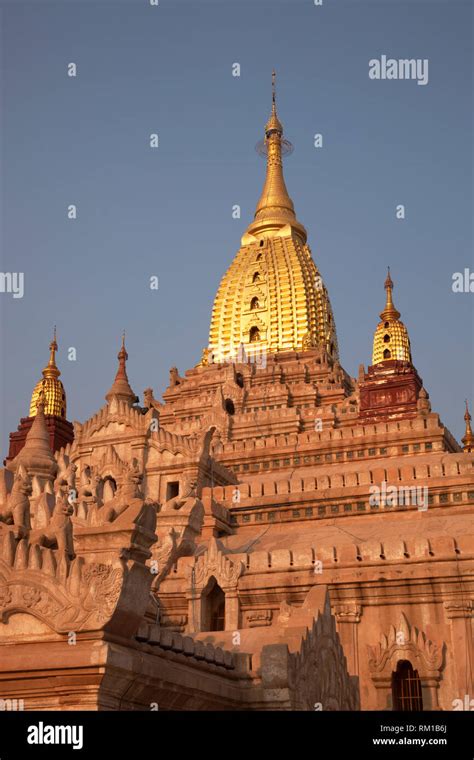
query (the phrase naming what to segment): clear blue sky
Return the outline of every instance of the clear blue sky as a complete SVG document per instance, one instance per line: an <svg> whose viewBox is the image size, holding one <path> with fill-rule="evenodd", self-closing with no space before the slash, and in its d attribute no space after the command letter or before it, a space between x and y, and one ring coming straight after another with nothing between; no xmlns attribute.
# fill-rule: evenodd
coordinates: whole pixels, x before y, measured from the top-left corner
<svg viewBox="0 0 474 760"><path fill-rule="evenodd" d="M228 0L192 2L162 0L156 9L146 0L17 1L1 3L1 270L25 272L24 299L1 293L1 446L5 454L8 434L27 413L31 391L47 359L52 325L57 324L60 349L58 360L68 397L68 418L84 421L100 407L114 377L121 332L126 328L130 382L138 394L151 385L158 397L167 384L169 367L192 368L206 346L213 296L251 218L262 186L265 163L253 151L269 113L271 68L276 67L279 116L296 149L285 165L286 182L331 296L344 368L354 376L360 363L370 363L372 337L384 299L383 285L387 265L391 265L395 301L410 332L414 361L441 418L458 437L462 434L464 397L473 397L473 294L451 292L452 273L468 267L474 271L472 220L472 2L325 0L321 8L309 0ZM429 85L409 81L370 81L368 61L384 54L396 58L429 58ZM65 208L77 204L78 220L68 221ZM159 149L148 148L149 134L159 133ZM314 133L323 133L324 149L313 148ZM69 61L78 64L77 78L65 75ZM395 206L406 205L406 220L395 219ZM159 291L149 290L150 275L159 276ZM67 361L66 348L76 347L77 362ZM232 219L232 205L241 205L242 219ZM232 63L241 63L241 78L232 77Z"/></svg>

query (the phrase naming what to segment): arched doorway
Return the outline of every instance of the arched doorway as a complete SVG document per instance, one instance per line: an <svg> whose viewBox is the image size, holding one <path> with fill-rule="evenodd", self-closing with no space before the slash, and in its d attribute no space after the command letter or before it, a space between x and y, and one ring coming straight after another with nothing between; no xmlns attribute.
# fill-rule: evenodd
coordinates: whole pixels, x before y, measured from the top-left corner
<svg viewBox="0 0 474 760"><path fill-rule="evenodd" d="M422 711L423 707L421 683L418 671L413 669L411 662L407 660L398 660L396 671L392 673L392 703L394 711Z"/></svg>
<svg viewBox="0 0 474 760"><path fill-rule="evenodd" d="M213 576L209 582L207 588L203 594L203 631L221 631L225 630L225 594Z"/></svg>

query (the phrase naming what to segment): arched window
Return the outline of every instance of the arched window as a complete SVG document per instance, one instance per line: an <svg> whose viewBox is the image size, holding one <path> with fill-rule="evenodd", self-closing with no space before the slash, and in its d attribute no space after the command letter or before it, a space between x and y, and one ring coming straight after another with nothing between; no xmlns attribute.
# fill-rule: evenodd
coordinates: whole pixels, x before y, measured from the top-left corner
<svg viewBox="0 0 474 760"><path fill-rule="evenodd" d="M257 271L255 271L252 280L254 283L259 281L259 272Z"/></svg>
<svg viewBox="0 0 474 760"><path fill-rule="evenodd" d="M384 326L386 330L387 329L389 328L389 322L385 322Z"/></svg>
<svg viewBox="0 0 474 760"><path fill-rule="evenodd" d="M257 296L255 296L251 299L250 308L251 310L260 308L259 307L259 301Z"/></svg>
<svg viewBox="0 0 474 760"><path fill-rule="evenodd" d="M383 353L383 358L386 359L390 359L391 357L391 353L389 349L385 349Z"/></svg>
<svg viewBox="0 0 474 760"><path fill-rule="evenodd" d="M258 342L260 339L260 335L258 327L254 326L250 329L249 338L249 342Z"/></svg>
<svg viewBox="0 0 474 760"><path fill-rule="evenodd" d="M384 341L384 343L386 343L390 342L390 335L386 334L385 334L383 339Z"/></svg>
<svg viewBox="0 0 474 760"><path fill-rule="evenodd" d="M421 683L417 670L414 670L411 663L405 659L398 661L396 671L392 673L392 703L394 711L423 711Z"/></svg>

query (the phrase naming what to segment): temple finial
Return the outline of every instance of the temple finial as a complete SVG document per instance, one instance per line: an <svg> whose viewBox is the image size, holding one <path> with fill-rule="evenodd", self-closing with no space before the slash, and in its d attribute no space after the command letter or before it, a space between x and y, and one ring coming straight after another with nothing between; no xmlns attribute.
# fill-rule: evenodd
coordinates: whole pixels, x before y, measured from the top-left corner
<svg viewBox="0 0 474 760"><path fill-rule="evenodd" d="M128 359L128 354L125 345L125 331L123 331L122 338L121 347L117 356L119 364L114 382L112 386L106 395L106 400L110 402L114 396L131 404L135 403L137 398L129 383L126 367L126 363Z"/></svg>
<svg viewBox="0 0 474 760"><path fill-rule="evenodd" d="M463 447L463 452L468 453L474 451L474 437L471 425L471 416L469 412L468 402L466 398L465 404L466 410L464 415L465 425L465 434L462 439Z"/></svg>
<svg viewBox="0 0 474 760"><path fill-rule="evenodd" d="M400 312L395 308L393 301L392 293L394 286L394 284L391 278L390 267L388 267L387 276L384 285L386 292L386 302L384 310L380 315L382 320L393 319L397 320L400 316Z"/></svg>
<svg viewBox="0 0 474 760"><path fill-rule="evenodd" d="M292 151L291 143L283 139L283 126L277 115L276 102L276 71L272 70L272 103L271 114L265 125L264 134L264 139L259 150L267 159L266 177L261 196L257 204L253 222L247 227L247 232L257 237L262 233L272 233L289 224L306 242L306 232L303 226L296 218L293 203L288 193L283 175L282 156Z"/></svg>
<svg viewBox="0 0 474 760"><path fill-rule="evenodd" d="M58 346L56 338L56 326L54 326L53 331L53 338L49 346L50 351L50 355L48 363L42 372L44 378L55 378L59 377L61 373L56 364L56 353L58 349Z"/></svg>
<svg viewBox="0 0 474 760"><path fill-rule="evenodd" d="M271 115L265 126L265 140L268 141L268 138L274 133L278 133L281 139L283 132L283 127L277 116L276 103L276 73L274 69L272 72L272 104Z"/></svg>

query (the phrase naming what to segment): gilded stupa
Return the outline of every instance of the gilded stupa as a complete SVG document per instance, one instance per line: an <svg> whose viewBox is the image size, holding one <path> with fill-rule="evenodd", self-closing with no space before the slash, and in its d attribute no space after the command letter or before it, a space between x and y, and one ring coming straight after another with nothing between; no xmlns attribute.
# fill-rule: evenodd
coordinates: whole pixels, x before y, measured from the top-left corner
<svg viewBox="0 0 474 760"><path fill-rule="evenodd" d="M37 411L39 397L42 392L44 393L44 414L58 417L66 419L66 396L63 384L59 379L61 373L56 364L56 353L58 349L58 345L56 339L56 328L54 328L53 339L50 344L50 355L48 363L42 371L42 377L35 386L31 398L29 416L34 417Z"/></svg>
<svg viewBox="0 0 474 760"><path fill-rule="evenodd" d="M381 320L377 326L374 336L373 347L372 364L375 365L388 360L394 360L412 362L411 353L410 341L407 329L400 319L400 313L395 307L393 301L392 293L394 285L390 275L390 267L384 285L386 292L386 302L384 310L380 314Z"/></svg>
<svg viewBox="0 0 474 760"><path fill-rule="evenodd" d="M241 247L221 281L213 306L209 337L209 347L205 353L214 362L220 363L237 357L242 348L249 357L256 354L307 350L322 346L333 360L339 358L335 325L327 291L307 243L307 232L298 220L284 180L282 161L284 142L282 125L277 114L275 95L275 74L273 73L271 115L265 127L264 148L267 158L265 183L252 221L241 240Z"/></svg>

